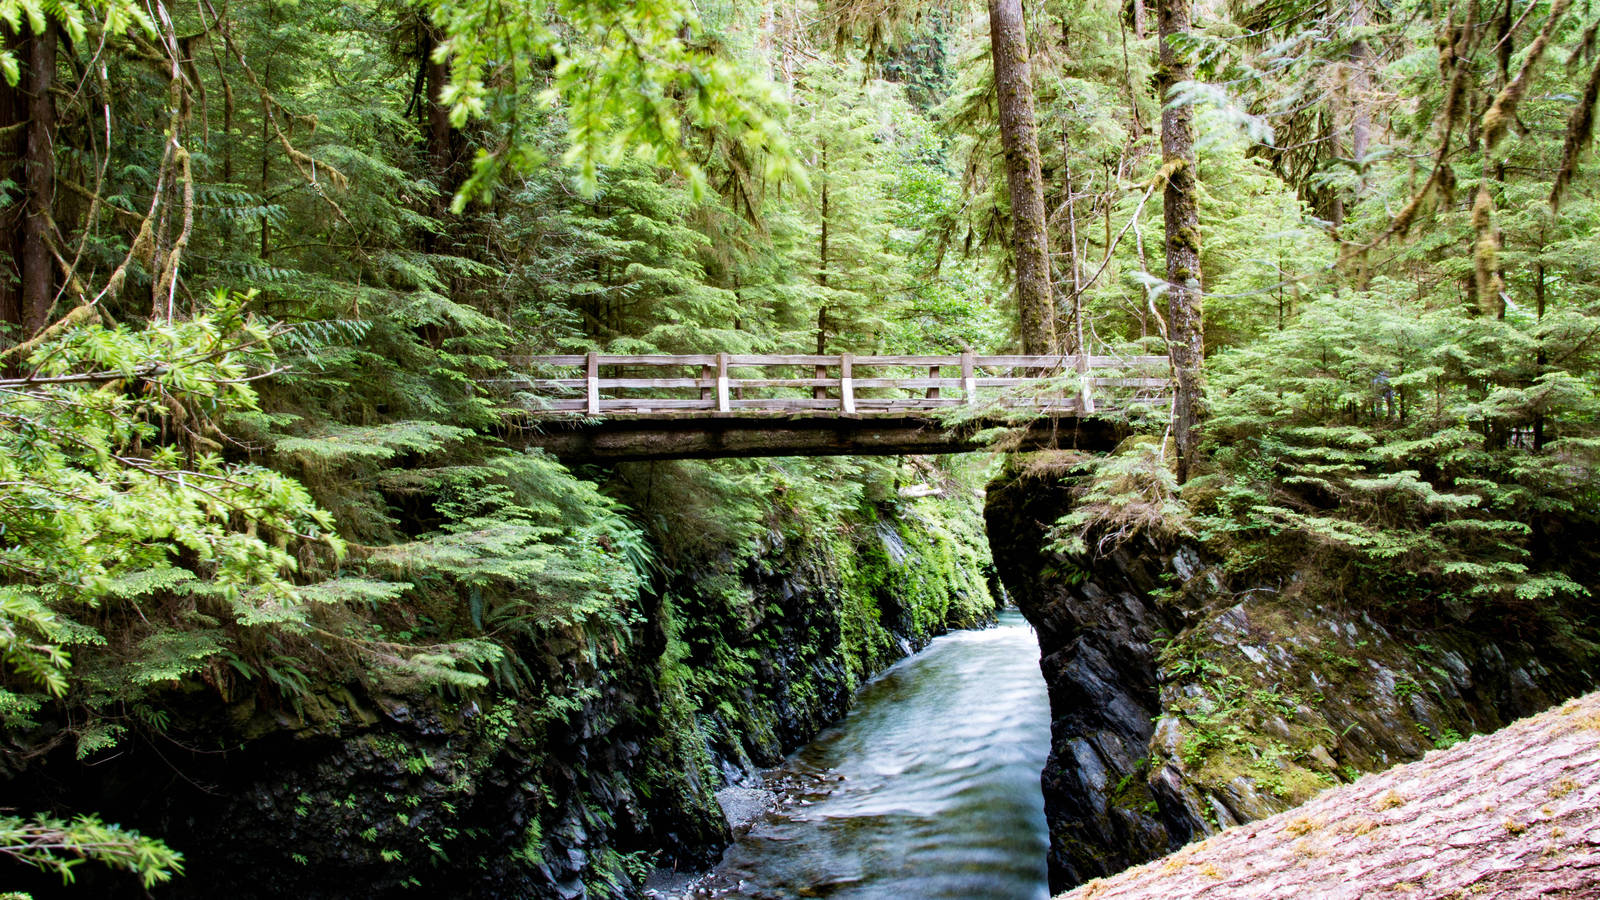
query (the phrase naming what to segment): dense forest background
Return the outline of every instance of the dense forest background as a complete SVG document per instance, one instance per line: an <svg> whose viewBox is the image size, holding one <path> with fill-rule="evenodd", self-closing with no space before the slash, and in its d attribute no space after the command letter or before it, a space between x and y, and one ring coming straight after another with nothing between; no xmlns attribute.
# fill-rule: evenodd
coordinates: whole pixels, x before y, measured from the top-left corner
<svg viewBox="0 0 1600 900"><path fill-rule="evenodd" d="M1147 529L1211 542L1239 574L1267 576L1290 560L1322 559L1327 591L1373 597L1376 613L1508 628L1590 654L1600 402L1600 186L1588 157L1600 87L1600 13L1585 0L1059 1L989 3L450 0L407 2L3 0L0 66L0 321L0 711L9 773L53 753L90 761L169 731L177 699L250 697L294 715L331 683L448 693L524 692L556 717L576 701L559 680L531 672L525 651L557 632L617 653L652 586L718 557L757 558L776 532L856 556L864 527L916 480L971 494L988 462L835 459L661 464L575 472L518 444L529 356L552 353L1092 351L1172 353L1176 411L1109 459L1079 461L1084 503L1057 530L1064 547ZM0 809L0 852L50 868L85 854L165 881L180 864L158 840L53 811ZM673 668L687 717L714 707L715 681L748 678L737 659ZM859 678L887 639L867 628L849 639Z"/></svg>

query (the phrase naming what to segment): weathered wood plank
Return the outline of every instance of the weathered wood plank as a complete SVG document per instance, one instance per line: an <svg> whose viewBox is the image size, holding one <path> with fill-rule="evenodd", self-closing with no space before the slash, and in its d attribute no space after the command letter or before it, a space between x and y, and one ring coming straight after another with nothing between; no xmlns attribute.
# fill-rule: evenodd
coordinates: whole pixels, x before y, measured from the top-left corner
<svg viewBox="0 0 1600 900"><path fill-rule="evenodd" d="M779 411L794 410L838 410L840 401L829 398L822 399L790 397L792 398L757 398L732 401L734 409Z"/></svg>
<svg viewBox="0 0 1600 900"><path fill-rule="evenodd" d="M917 377L895 378L874 378L856 378L853 385L857 388L897 388L901 389L946 388L959 389L961 382L958 378Z"/></svg>
<svg viewBox="0 0 1600 900"><path fill-rule="evenodd" d="M936 398L912 397L910 398L857 398L856 402L859 409L932 409L959 406L962 401L958 398Z"/></svg>
<svg viewBox="0 0 1600 900"><path fill-rule="evenodd" d="M643 389L668 389L699 388L715 382L703 382L700 378L694 377L660 378L607 378L603 377L598 380L599 387L602 391L624 389L634 390ZM555 382L565 381L559 379Z"/></svg>
<svg viewBox="0 0 1600 900"><path fill-rule="evenodd" d="M1090 380L1097 387L1137 387L1164 388L1169 387L1171 383L1170 379L1164 378L1134 377L1118 377L1102 378L1098 377Z"/></svg>
<svg viewBox="0 0 1600 900"><path fill-rule="evenodd" d="M842 411L848 415L856 412L853 383L852 358L849 354L843 354L840 360L840 402Z"/></svg>
<svg viewBox="0 0 1600 900"><path fill-rule="evenodd" d="M798 354L794 355L774 354L732 354L729 359L730 365L739 366L820 366L835 367L839 365L840 357L835 355Z"/></svg>
<svg viewBox="0 0 1600 900"><path fill-rule="evenodd" d="M1037 368L1076 368L1077 355L1026 356L1020 355L977 356L974 363L981 367L995 367L999 366ZM1092 368L1117 368L1168 365L1168 357L1160 356L1116 357L1091 355L1088 359L1088 366Z"/></svg>
<svg viewBox="0 0 1600 900"><path fill-rule="evenodd" d="M717 354L698 354L694 355L601 355L600 360L601 365L670 366L699 366L716 363Z"/></svg>
<svg viewBox="0 0 1600 900"><path fill-rule="evenodd" d="M662 410L711 410L715 408L712 402L695 398L602 398L601 403L602 409L609 412L629 414Z"/></svg>
<svg viewBox="0 0 1600 900"><path fill-rule="evenodd" d="M1160 409L1170 403L1170 366L1165 356L1123 357L1069 355L977 355L967 351L959 356L870 356L797 354L603 355L532 357L524 361L531 367L577 367L579 377L494 379L485 381L531 395L529 415L557 421L579 415L608 420L601 427L630 419L710 423L725 417L747 418L837 415L841 420L893 416L929 419L932 412L958 405L986 403L1053 416L1084 417L1103 407ZM687 370L658 377L599 377L606 367L646 367ZM1077 373L1076 390L1068 391L1066 374ZM945 366L958 367L959 377L942 377ZM857 369L874 367L873 377L857 378ZM733 377L734 366L759 377ZM759 398L748 394L770 392L789 395ZM783 378L782 366L802 370Z"/></svg>
<svg viewBox="0 0 1600 900"><path fill-rule="evenodd" d="M729 382L728 373L729 355L725 353L720 353L715 356L716 376L717 411L730 411Z"/></svg>
<svg viewBox="0 0 1600 900"><path fill-rule="evenodd" d="M594 353L589 353L586 360L586 376L587 410L590 415L599 415L600 409L598 379L598 355Z"/></svg>
<svg viewBox="0 0 1600 900"><path fill-rule="evenodd" d="M603 391L618 389L680 389L689 388L708 389L714 385L714 375L707 377L655 378L599 378L599 388ZM853 385L859 389L872 388L876 389L895 388L911 390L930 389L960 389L962 381L955 377L889 377L853 378ZM806 378L729 378L730 387L761 388L795 388L836 387L839 379L826 377ZM496 382L517 383L530 390L585 388L588 378L561 378L557 379L495 379ZM1096 377L1091 380L1095 387L1168 387L1170 379L1147 377ZM978 378L978 387L1014 386L1041 381L1041 377L1007 376L986 376Z"/></svg>
<svg viewBox="0 0 1600 900"><path fill-rule="evenodd" d="M1050 379L1046 377L1004 376L980 376L975 379L977 387L1018 387L1028 385L1045 385ZM1050 377L1057 378L1064 378L1068 373L1064 372ZM1060 388L1066 385L1059 384L1055 386Z"/></svg>
<svg viewBox="0 0 1600 900"><path fill-rule="evenodd" d="M600 354L600 365L690 366L714 364L716 354L671 355L667 354L629 355ZM821 365L835 367L841 361L838 355L794 354L730 354L729 363L734 366ZM961 357L956 355L881 355L852 357L857 367L896 365L914 367L959 365ZM1073 365L1078 356L1070 354L1044 355L1006 355L975 356L975 364L981 366L1009 366L1044 367ZM1123 357L1091 354L1088 363L1092 368L1109 368L1169 365L1168 357L1155 355ZM578 367L586 364L587 354L510 357L512 364Z"/></svg>
<svg viewBox="0 0 1600 900"><path fill-rule="evenodd" d="M737 386L753 388L762 387L797 388L832 387L838 386L838 379L823 376L808 378L731 378L731 383Z"/></svg>
<svg viewBox="0 0 1600 900"><path fill-rule="evenodd" d="M881 356L858 356L853 359L854 365L859 368L869 367L890 366L923 367L928 366L960 365L960 357L956 355L944 356L897 355L885 355Z"/></svg>

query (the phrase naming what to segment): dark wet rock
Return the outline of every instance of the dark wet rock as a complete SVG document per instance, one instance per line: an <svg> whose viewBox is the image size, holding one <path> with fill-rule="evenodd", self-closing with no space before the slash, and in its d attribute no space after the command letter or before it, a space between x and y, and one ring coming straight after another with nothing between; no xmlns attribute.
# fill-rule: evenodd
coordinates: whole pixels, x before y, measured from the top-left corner
<svg viewBox="0 0 1600 900"><path fill-rule="evenodd" d="M1051 829L1050 876L1052 887L1065 887L1163 853L1200 827L1182 803L1174 804L1173 815L1126 801L1120 796L1136 779L1143 784L1140 760L1145 760L1160 708L1153 637L1170 632L1178 623L1149 597L1159 585L1164 560L1138 559L1119 553L1112 564L1117 577L1073 582L1077 572L1067 560L1046 550L1044 532L1071 507L1067 489L1053 480L1015 480L990 486L985 516L996 567L1009 595L1038 632L1052 713L1052 746L1043 778L1046 814Z"/></svg>

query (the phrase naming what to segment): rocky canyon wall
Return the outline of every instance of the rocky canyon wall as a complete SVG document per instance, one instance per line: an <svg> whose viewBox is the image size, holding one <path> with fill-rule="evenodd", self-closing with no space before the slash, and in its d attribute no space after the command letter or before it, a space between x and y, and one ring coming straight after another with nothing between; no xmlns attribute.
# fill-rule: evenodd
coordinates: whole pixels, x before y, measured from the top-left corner
<svg viewBox="0 0 1600 900"><path fill-rule="evenodd" d="M1198 544L1136 537L1091 556L1070 556L1051 550L1050 528L1073 507L1071 480L1012 472L990 486L985 515L996 567L1008 592L1038 632L1052 712L1052 749L1043 780L1051 840L1051 889L1061 890L1160 856L1196 838L1297 805L1320 791L1507 723L1593 687L1599 669L1593 658L1535 646L1510 629L1494 635L1446 622L1386 622L1364 598L1323 596L1314 572L1286 570L1275 583L1233 584Z"/></svg>

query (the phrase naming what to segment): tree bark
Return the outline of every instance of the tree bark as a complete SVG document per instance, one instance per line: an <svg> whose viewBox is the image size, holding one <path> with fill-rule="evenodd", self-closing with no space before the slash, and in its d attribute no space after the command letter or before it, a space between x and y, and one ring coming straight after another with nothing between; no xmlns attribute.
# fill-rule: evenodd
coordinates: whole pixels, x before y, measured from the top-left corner
<svg viewBox="0 0 1600 900"><path fill-rule="evenodd" d="M1024 354L1048 354L1055 348L1053 304L1041 161L1033 102L1029 53L1020 0L989 0L990 36L999 111L999 123L1010 197L1020 337Z"/></svg>
<svg viewBox="0 0 1600 900"><path fill-rule="evenodd" d="M1190 30L1190 0L1162 0L1158 8L1161 92L1164 102L1161 127L1163 167L1169 173L1164 190L1164 211L1168 305L1169 349L1176 381L1173 409L1173 431L1178 453L1178 482L1186 481L1194 463L1203 387L1203 324L1196 158L1192 107L1171 104L1174 86L1192 78L1192 63L1173 46L1173 38Z"/></svg>
<svg viewBox="0 0 1600 900"><path fill-rule="evenodd" d="M433 58L438 42L437 29L430 24L424 24L422 37L419 46L420 63L423 68L426 98L422 104L423 126L429 164L439 188L431 212L437 219L446 216L457 186L454 131L449 121L449 110L442 102L443 92L449 81L448 65Z"/></svg>
<svg viewBox="0 0 1600 900"><path fill-rule="evenodd" d="M48 326L57 287L55 267L50 247L55 189L55 109L51 91L56 67L57 27L52 22L42 34L8 38L8 45L23 63L19 84L14 89L0 80L0 125L15 127L15 136L0 152L5 164L0 177L10 177L20 188L19 200L0 213L10 260L9 271L0 272L0 320L13 328L12 336L20 342Z"/></svg>
<svg viewBox="0 0 1600 900"><path fill-rule="evenodd" d="M21 332L23 322L22 285L22 222L26 212L25 198L20 197L0 208L0 242L5 250L0 256L0 326L5 328L5 340L19 342L27 338ZM0 77L0 135L4 136L0 149L0 180L9 180L19 185L25 180L21 170L26 144L27 101L21 85L14 87ZM5 34L5 47L21 60L27 57L26 38Z"/></svg>
<svg viewBox="0 0 1600 900"><path fill-rule="evenodd" d="M820 148L820 169L821 177L820 200L820 221L819 262L817 277L818 284L824 288L828 287L829 259L829 237L830 203L827 145L825 141ZM816 339L817 355L825 354L827 332L827 320L828 306L824 303L818 310ZM820 390L813 393L819 398L824 395Z"/></svg>
<svg viewBox="0 0 1600 900"><path fill-rule="evenodd" d="M1349 100L1352 112L1351 135L1351 158L1358 168L1365 162L1370 142L1371 124L1370 81L1371 49L1363 37L1352 42L1349 52L1351 71L1348 83ZM1352 29L1357 30L1367 28L1369 21L1365 0L1355 0L1351 6L1349 21ZM1366 175L1362 171L1358 176L1358 183L1364 187ZM1361 188L1357 189L1357 200L1360 196Z"/></svg>

